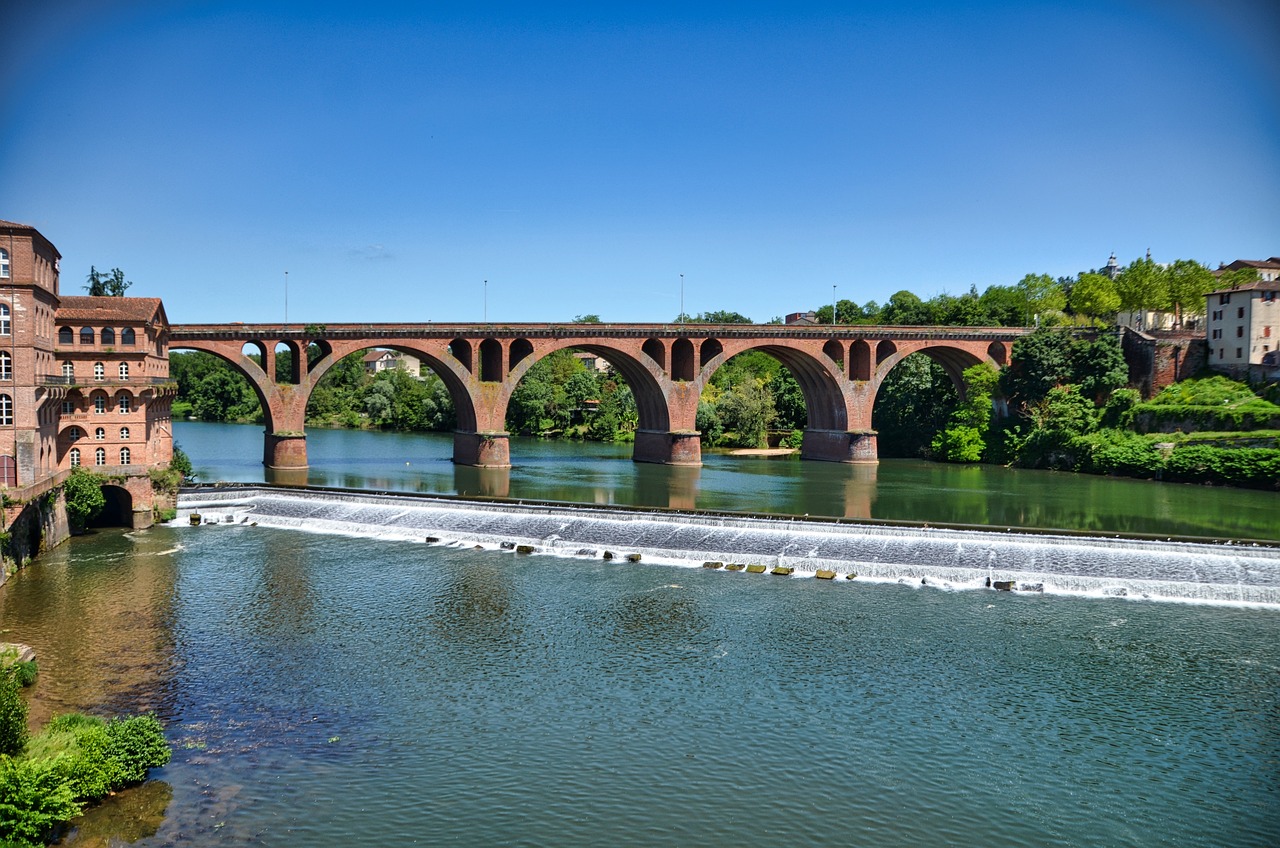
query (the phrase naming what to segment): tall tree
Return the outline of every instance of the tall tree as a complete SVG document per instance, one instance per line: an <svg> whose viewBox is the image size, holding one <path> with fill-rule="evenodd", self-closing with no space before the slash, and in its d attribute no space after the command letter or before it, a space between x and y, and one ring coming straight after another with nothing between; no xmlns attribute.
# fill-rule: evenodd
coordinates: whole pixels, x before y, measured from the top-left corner
<svg viewBox="0 0 1280 848"><path fill-rule="evenodd" d="M1098 318L1114 314L1119 309L1121 301L1113 280L1104 275L1090 272L1080 274L1079 278L1072 288L1070 296L1070 306L1075 313L1093 318Z"/></svg>
<svg viewBox="0 0 1280 848"><path fill-rule="evenodd" d="M1046 274L1028 274L1015 286L1024 304L1024 319L1026 326L1034 323L1035 319L1048 313L1061 311L1066 306L1066 299L1062 286L1053 278Z"/></svg>
<svg viewBox="0 0 1280 848"><path fill-rule="evenodd" d="M1167 270L1167 280L1170 297L1175 310L1178 323L1182 323L1183 317L1187 314L1199 315L1205 312L1205 296L1217 288L1218 281L1207 267L1194 260L1176 260Z"/></svg>
<svg viewBox="0 0 1280 848"><path fill-rule="evenodd" d="M122 269L114 268L110 273L97 272L95 266L91 266L91 270L87 278L87 284L84 288L90 296L109 296L120 297L124 296L127 289L132 285L131 281L126 281Z"/></svg>
<svg viewBox="0 0 1280 848"><path fill-rule="evenodd" d="M1133 261L1120 272L1115 281L1123 310L1128 311L1168 309L1170 303L1170 295L1168 277L1165 269L1156 263L1148 256Z"/></svg>

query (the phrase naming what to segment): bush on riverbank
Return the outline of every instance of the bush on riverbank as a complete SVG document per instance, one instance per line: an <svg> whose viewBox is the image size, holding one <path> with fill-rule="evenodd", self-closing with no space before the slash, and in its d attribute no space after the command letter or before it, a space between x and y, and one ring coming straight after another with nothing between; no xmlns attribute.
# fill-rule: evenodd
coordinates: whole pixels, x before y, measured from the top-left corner
<svg viewBox="0 0 1280 848"><path fill-rule="evenodd" d="M111 792L146 780L147 770L167 764L171 754L160 723L153 714L107 720L73 713L54 718L41 733L27 740L26 706L19 696L16 676L6 671L0 675L0 746L0 783L0 845L24 847L45 845L54 828L79 814L86 804L99 800Z"/></svg>

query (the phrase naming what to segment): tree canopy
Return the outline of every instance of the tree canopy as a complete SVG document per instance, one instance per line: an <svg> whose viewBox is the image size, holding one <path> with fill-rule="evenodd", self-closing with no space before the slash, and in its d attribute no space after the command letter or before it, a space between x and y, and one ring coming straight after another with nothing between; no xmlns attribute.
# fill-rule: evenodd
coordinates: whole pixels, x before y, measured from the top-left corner
<svg viewBox="0 0 1280 848"><path fill-rule="evenodd" d="M91 270L87 277L87 283L84 287L89 296L103 296L124 297L126 290L134 283L125 280L124 272L117 267L108 272L97 272L95 267L91 265Z"/></svg>

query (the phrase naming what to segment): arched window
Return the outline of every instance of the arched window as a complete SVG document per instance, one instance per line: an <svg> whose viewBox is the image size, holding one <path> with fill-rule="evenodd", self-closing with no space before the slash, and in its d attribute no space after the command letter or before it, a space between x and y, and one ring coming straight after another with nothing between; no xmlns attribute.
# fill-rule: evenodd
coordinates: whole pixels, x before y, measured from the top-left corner
<svg viewBox="0 0 1280 848"><path fill-rule="evenodd" d="M105 413L106 403L106 395L100 392L94 394L93 398L94 408L94 412L97 414Z"/></svg>
<svg viewBox="0 0 1280 848"><path fill-rule="evenodd" d="M131 460L131 450L127 447L120 448L120 465L129 465Z"/></svg>
<svg viewBox="0 0 1280 848"><path fill-rule="evenodd" d="M130 431L128 427L120 427L120 440L128 440L130 437Z"/></svg>
<svg viewBox="0 0 1280 848"><path fill-rule="evenodd" d="M127 413L131 412L131 397L127 394L122 393L118 398L118 408L120 413Z"/></svg>
<svg viewBox="0 0 1280 848"><path fill-rule="evenodd" d="M95 465L102 466L106 464L106 453L105 448L99 448L95 449Z"/></svg>
<svg viewBox="0 0 1280 848"><path fill-rule="evenodd" d="M61 403L61 411L63 415L70 415L75 413L75 404L73 400L64 399Z"/></svg>
<svg viewBox="0 0 1280 848"><path fill-rule="evenodd" d="M97 381L102 381L105 376L105 368L103 363L99 362L94 364L94 379Z"/></svg>
<svg viewBox="0 0 1280 848"><path fill-rule="evenodd" d="M74 366L72 362L64 362L61 367L62 369L62 374L65 380L69 383L74 381Z"/></svg>
<svg viewBox="0 0 1280 848"><path fill-rule="evenodd" d="M80 330L79 339L79 343L82 345L93 345L95 340L95 335L93 329L89 327L85 327Z"/></svg>
<svg viewBox="0 0 1280 848"><path fill-rule="evenodd" d="M11 333L11 315L9 306L5 304L0 304L0 336L9 336Z"/></svg>
<svg viewBox="0 0 1280 848"><path fill-rule="evenodd" d="M95 440L105 440L105 428L99 427L95 429Z"/></svg>
<svg viewBox="0 0 1280 848"><path fill-rule="evenodd" d="M13 424L13 402L11 396L7 394L0 394L0 425L9 426Z"/></svg>
<svg viewBox="0 0 1280 848"><path fill-rule="evenodd" d="M8 251L4 249L0 249L0 278L9 278L10 274L10 257Z"/></svg>
<svg viewBox="0 0 1280 848"><path fill-rule="evenodd" d="M81 454L79 448L73 448L70 452L70 466L73 468L81 466Z"/></svg>
<svg viewBox="0 0 1280 848"><path fill-rule="evenodd" d="M113 328L106 327L101 330L100 336L102 345L114 345L115 341L115 333Z"/></svg>
<svg viewBox="0 0 1280 848"><path fill-rule="evenodd" d="M132 346L136 344L134 328L123 328L121 335L121 344L124 346Z"/></svg>
<svg viewBox="0 0 1280 848"><path fill-rule="evenodd" d="M70 345L74 344L74 331L69 327L64 326L58 329L58 343L61 345Z"/></svg>
<svg viewBox="0 0 1280 848"><path fill-rule="evenodd" d="M0 380L5 381L12 380L12 358L10 353L6 351L0 351Z"/></svg>
<svg viewBox="0 0 1280 848"><path fill-rule="evenodd" d="M128 379L129 375L129 367L128 363L123 362L119 364L118 370L120 380Z"/></svg>

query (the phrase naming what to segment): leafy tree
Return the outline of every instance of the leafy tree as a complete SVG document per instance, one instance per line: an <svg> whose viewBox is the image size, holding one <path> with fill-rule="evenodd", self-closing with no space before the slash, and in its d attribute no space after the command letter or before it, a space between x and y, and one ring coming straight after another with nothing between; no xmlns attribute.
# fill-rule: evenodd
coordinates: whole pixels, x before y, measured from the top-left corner
<svg viewBox="0 0 1280 848"><path fill-rule="evenodd" d="M938 363L924 354L913 354L906 357L890 371L881 385L874 403L872 425L878 432L878 452L883 457L914 457L926 452L934 436L946 423L958 400L958 394L952 380Z"/></svg>
<svg viewBox="0 0 1280 848"><path fill-rule="evenodd" d="M1023 294L1013 287L993 285L987 288L979 298L979 303L992 324L999 326L1023 326L1026 306Z"/></svg>
<svg viewBox="0 0 1280 848"><path fill-rule="evenodd" d="M577 315L572 319L572 323L579 324L598 324L602 323L600 316L597 314L591 313L584 315Z"/></svg>
<svg viewBox="0 0 1280 848"><path fill-rule="evenodd" d="M101 478L86 469L78 467L73 469L70 475L63 484L64 495L69 523L74 530L82 531L90 520L100 514L105 505L105 497L101 489Z"/></svg>
<svg viewBox="0 0 1280 848"><path fill-rule="evenodd" d="M972 463L981 461L986 450L986 438L991 426L993 393L997 390L999 382L999 372L987 363L980 363L964 370L965 398L952 413L948 427L937 435L932 442L932 448L936 457L951 462Z"/></svg>
<svg viewBox="0 0 1280 848"><path fill-rule="evenodd" d="M767 446L767 432L776 415L771 394L765 390L761 382L753 379L740 382L721 395L715 405L728 439L732 433L732 444L739 447L754 448Z"/></svg>
<svg viewBox="0 0 1280 848"><path fill-rule="evenodd" d="M1002 374L1002 384L1004 395L1024 404L1034 403L1044 398L1052 388L1068 383L1073 375L1071 357L1071 340L1068 334L1061 331L1042 328L1014 341L1010 366Z"/></svg>
<svg viewBox="0 0 1280 848"><path fill-rule="evenodd" d="M1023 300L1025 325L1030 325L1039 316L1052 312L1058 312L1064 309L1066 304L1065 294L1061 285L1047 274L1027 274L1015 287Z"/></svg>
<svg viewBox="0 0 1280 848"><path fill-rule="evenodd" d="M752 319L735 311L717 310L708 312L700 313L689 320L693 323L722 324L749 324L753 323Z"/></svg>
<svg viewBox="0 0 1280 848"><path fill-rule="evenodd" d="M808 415L803 392L799 383L787 367L781 367L766 385L773 396L776 415L775 426L781 429L795 430L804 427L807 422Z"/></svg>
<svg viewBox="0 0 1280 848"><path fill-rule="evenodd" d="M123 272L118 268L112 269L110 273L97 272L95 267L91 265L91 270L87 278L87 284L84 288L90 296L109 296L120 297L124 296L127 290L133 283L125 280Z"/></svg>
<svg viewBox="0 0 1280 848"><path fill-rule="evenodd" d="M1114 281L1105 275L1093 273L1082 273L1072 288L1070 296L1070 307L1075 313L1093 318L1112 315L1119 309L1121 302Z"/></svg>
<svg viewBox="0 0 1280 848"><path fill-rule="evenodd" d="M1257 269L1245 267L1231 271L1222 271L1218 278L1218 288L1224 289L1240 287L1255 282L1259 279Z"/></svg>
<svg viewBox="0 0 1280 848"><path fill-rule="evenodd" d="M1164 310L1170 305L1169 277L1164 269L1147 256L1133 261L1120 272L1115 281L1117 293L1121 301L1121 309L1128 311L1151 310Z"/></svg>
<svg viewBox="0 0 1280 848"><path fill-rule="evenodd" d="M1118 335L1109 333L1093 339L1079 339L1073 342L1069 350L1071 373L1070 381L1079 387L1080 395L1100 404L1115 390L1124 386L1128 380L1128 366L1123 354Z"/></svg>
<svg viewBox="0 0 1280 848"><path fill-rule="evenodd" d="M1208 268L1193 260L1176 260L1166 271L1170 299L1174 308L1179 325L1186 314L1202 315L1205 310L1205 296L1217 288L1219 282Z"/></svg>
<svg viewBox="0 0 1280 848"><path fill-rule="evenodd" d="M929 325L935 323L935 318L930 308L917 295L903 289L891 296L888 302L881 310L880 317L884 324L896 326L903 325Z"/></svg>
<svg viewBox="0 0 1280 848"><path fill-rule="evenodd" d="M225 421L252 416L260 410L256 397L243 377L228 367L212 372L203 377L188 394L186 400L192 404L194 414L203 421Z"/></svg>

